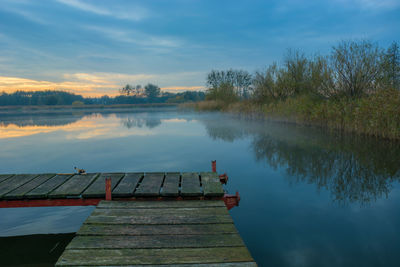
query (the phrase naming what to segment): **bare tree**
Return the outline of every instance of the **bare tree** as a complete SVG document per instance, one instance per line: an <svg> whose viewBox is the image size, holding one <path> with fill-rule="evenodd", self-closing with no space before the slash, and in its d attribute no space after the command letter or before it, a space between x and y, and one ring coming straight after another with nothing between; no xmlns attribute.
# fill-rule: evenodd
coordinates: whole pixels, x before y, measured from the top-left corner
<svg viewBox="0 0 400 267"><path fill-rule="evenodd" d="M400 89L400 56L399 45L395 42L393 42L386 51L383 56L382 65L383 70L382 81L384 87L389 87L397 89Z"/></svg>
<svg viewBox="0 0 400 267"><path fill-rule="evenodd" d="M298 50L288 50L285 56L285 62L284 64L286 68L287 74L287 80L288 84L285 86L292 89L294 95L305 93L303 92L310 90L310 76L309 61L304 54Z"/></svg>
<svg viewBox="0 0 400 267"><path fill-rule="evenodd" d="M354 42L356 41L346 42L342 41L338 46L333 47L333 52L331 56L334 80L336 85L334 89L336 93L352 97L358 97L372 92L376 89L377 83L381 70L380 53L381 53L377 46L368 41Z"/></svg>
<svg viewBox="0 0 400 267"><path fill-rule="evenodd" d="M233 86L236 92L239 97L247 97L249 92L250 87L252 82L252 77L247 71L241 70L236 70L230 69L226 71L221 71L213 70L207 75L207 79L206 84L208 88L213 88L215 89L223 85L229 84Z"/></svg>
<svg viewBox="0 0 400 267"><path fill-rule="evenodd" d="M268 102L278 100L282 100L286 98L290 93L285 86L284 70L279 68L275 62L264 71L257 71L254 76L253 83L253 98L257 101L264 102Z"/></svg>
<svg viewBox="0 0 400 267"><path fill-rule="evenodd" d="M310 70L310 83L311 93L327 98L334 96L336 92L335 88L335 84L333 78L333 74L332 76L333 71L330 65L328 57L319 56L315 56L313 60L310 60L309 66Z"/></svg>
<svg viewBox="0 0 400 267"><path fill-rule="evenodd" d="M129 84L127 84L127 85L119 90L120 94L129 96L130 95L133 93L134 88L135 87Z"/></svg>

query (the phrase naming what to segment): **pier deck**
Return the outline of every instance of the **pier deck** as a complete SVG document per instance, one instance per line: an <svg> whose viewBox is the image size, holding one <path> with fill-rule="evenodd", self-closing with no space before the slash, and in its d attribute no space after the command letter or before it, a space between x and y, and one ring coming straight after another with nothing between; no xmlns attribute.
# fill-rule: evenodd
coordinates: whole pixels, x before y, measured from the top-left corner
<svg viewBox="0 0 400 267"><path fill-rule="evenodd" d="M67 204L71 204L73 199L78 199L83 200L76 205L90 204L95 202L89 200L97 199L100 200L105 198L105 178L111 178L112 199L137 198L204 198L222 197L224 192L219 180L217 173L213 172L187 173L181 173L177 172L165 173L160 172L158 173L90 173L85 175L69 174L28 174L0 175L0 207L5 207L15 205L34 205L35 200L57 200L68 199ZM43 201L39 203L47 203Z"/></svg>
<svg viewBox="0 0 400 267"><path fill-rule="evenodd" d="M57 266L257 266L237 231L227 210L238 204L240 198L238 193L234 196L225 195L221 182L225 182L216 172L213 162L213 172L190 172L115 173L89 173L84 175L72 174L14 174L0 175L0 208L50 206L91 205L97 206L58 260Z"/></svg>
<svg viewBox="0 0 400 267"><path fill-rule="evenodd" d="M151 265L166 266L257 266L248 251L236 229L224 203L222 200L176 200L172 201L101 201L93 212L83 225L57 262L56 266L147 266Z"/></svg>

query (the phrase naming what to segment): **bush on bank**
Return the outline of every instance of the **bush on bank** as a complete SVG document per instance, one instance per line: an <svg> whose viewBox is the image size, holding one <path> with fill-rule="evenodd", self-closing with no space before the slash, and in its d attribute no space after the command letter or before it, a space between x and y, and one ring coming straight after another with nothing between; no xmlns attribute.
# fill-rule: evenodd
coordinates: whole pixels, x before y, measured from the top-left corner
<svg viewBox="0 0 400 267"><path fill-rule="evenodd" d="M206 101L193 104L197 110L217 110L248 114L260 114L268 118L322 126L347 131L393 139L400 139L400 54L399 47L396 42L386 49L381 48L371 42L365 41L356 42L350 41L340 43L333 48L329 56L321 56L307 57L298 51L289 51L285 57L282 65L274 63L263 71L258 71L252 76L244 71L231 70L225 71L212 71L207 78L208 90L206 96Z"/></svg>

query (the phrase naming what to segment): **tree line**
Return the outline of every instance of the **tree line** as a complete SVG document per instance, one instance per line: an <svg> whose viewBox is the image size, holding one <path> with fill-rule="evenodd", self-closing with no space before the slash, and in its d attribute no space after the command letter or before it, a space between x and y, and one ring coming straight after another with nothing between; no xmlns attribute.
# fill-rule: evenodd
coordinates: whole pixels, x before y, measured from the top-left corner
<svg viewBox="0 0 400 267"><path fill-rule="evenodd" d="M206 96L206 101L196 105L197 109L210 110L230 110L239 112L263 114L267 117L323 126L393 139L400 139L400 51L399 46L395 41L385 49L370 41L342 41L332 48L330 54L307 56L299 50L288 50L280 64L274 62L262 70L252 73L242 70L212 70L207 76L206 83L207 87Z"/></svg>
<svg viewBox="0 0 400 267"><path fill-rule="evenodd" d="M148 88L144 95L138 95L126 90L130 90L132 86L128 85L124 87L120 90L121 94L115 97L111 97L106 95L99 97L84 97L80 95L63 91L53 91L49 90L39 91L17 91L12 93L0 92L0 106L17 105L84 105L99 104L103 105L122 104L135 104L158 103L177 103L201 101L205 99L205 93L200 91L188 91L177 93L173 93L165 92L160 96L160 87L150 84L144 88Z"/></svg>
<svg viewBox="0 0 400 267"><path fill-rule="evenodd" d="M147 84L147 85L143 87L140 85L132 85L128 84L119 90L119 91L121 95L132 96L144 96L150 99L153 99L160 96L161 90L158 86L150 83Z"/></svg>
<svg viewBox="0 0 400 267"><path fill-rule="evenodd" d="M326 56L317 55L308 57L299 50L288 50L281 65L275 62L261 71L256 71L253 75L244 70L231 70L223 71L212 70L207 77L206 84L208 88L206 99L230 101L248 98L261 103L283 100L305 94L310 94L322 98L358 98L372 94L378 90L385 89L400 89L400 54L399 45L394 41L386 50L369 41L344 41L332 48L331 54Z"/></svg>

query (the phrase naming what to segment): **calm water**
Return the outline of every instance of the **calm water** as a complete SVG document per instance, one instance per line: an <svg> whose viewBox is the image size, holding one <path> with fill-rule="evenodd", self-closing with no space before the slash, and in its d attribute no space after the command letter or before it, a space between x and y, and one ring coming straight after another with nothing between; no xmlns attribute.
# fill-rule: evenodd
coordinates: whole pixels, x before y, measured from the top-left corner
<svg viewBox="0 0 400 267"><path fill-rule="evenodd" d="M236 226L253 256L260 266L400 266L400 144L367 138L332 133L310 128L278 123L260 122L236 118L228 115L185 112L170 109L144 110L129 112L103 111L99 113L87 112L27 115L19 114L0 115L0 173L72 172L75 165L90 172L145 171L202 171L210 169L210 161L216 158L218 173L227 172L230 179L226 188L231 193L239 191L242 199L239 207L231 210ZM19 242L20 253L30 251L35 242L21 242L21 238L58 244L58 249L68 242L70 235L36 235L52 233L70 233L76 231L94 208L88 207L64 207L60 208L36 208L0 209L0 259L8 264L17 263L12 246L6 253L3 248L13 242ZM43 247L48 256L47 261L51 262L59 254L49 245ZM20 257L25 262L38 262L30 253ZM26 237L9 237L22 235Z"/></svg>

